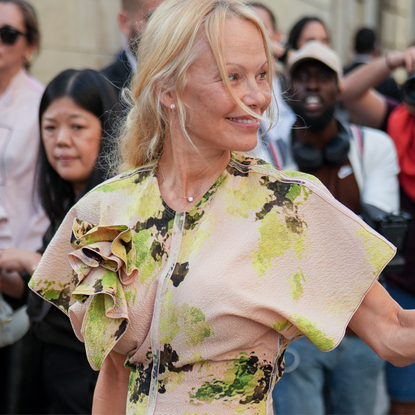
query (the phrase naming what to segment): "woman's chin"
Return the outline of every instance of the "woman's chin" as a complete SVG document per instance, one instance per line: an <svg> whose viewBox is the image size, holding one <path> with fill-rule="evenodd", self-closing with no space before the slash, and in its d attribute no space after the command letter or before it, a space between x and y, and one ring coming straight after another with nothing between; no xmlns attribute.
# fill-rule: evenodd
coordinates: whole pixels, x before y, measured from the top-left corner
<svg viewBox="0 0 415 415"><path fill-rule="evenodd" d="M256 136L255 140L251 140L244 142L238 142L234 149L231 151L244 152L248 152L252 151L256 148L258 144L258 140Z"/></svg>

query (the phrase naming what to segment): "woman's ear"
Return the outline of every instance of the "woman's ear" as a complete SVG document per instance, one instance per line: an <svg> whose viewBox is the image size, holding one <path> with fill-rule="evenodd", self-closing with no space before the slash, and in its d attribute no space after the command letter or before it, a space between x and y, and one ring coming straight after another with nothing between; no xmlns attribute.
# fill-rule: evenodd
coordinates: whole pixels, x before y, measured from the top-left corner
<svg viewBox="0 0 415 415"><path fill-rule="evenodd" d="M170 90L168 91L160 89L162 88L157 88L157 93L158 93L161 104L167 108L171 108L172 106L177 104L177 98L176 93Z"/></svg>

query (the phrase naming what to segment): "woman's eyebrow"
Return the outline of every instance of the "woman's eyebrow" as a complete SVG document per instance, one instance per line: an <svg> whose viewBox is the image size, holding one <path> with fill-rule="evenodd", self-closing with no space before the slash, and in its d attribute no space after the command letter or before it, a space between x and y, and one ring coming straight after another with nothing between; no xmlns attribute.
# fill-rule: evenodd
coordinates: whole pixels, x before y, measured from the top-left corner
<svg viewBox="0 0 415 415"><path fill-rule="evenodd" d="M240 63L226 62L225 66L235 66L240 68L244 68L243 67ZM267 65L269 64L268 60L267 60L259 67L262 68Z"/></svg>

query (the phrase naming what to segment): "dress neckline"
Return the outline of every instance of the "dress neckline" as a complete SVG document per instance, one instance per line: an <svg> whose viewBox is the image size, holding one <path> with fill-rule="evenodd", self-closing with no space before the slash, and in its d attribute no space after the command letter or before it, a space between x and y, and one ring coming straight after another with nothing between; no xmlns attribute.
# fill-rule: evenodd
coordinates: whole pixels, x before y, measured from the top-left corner
<svg viewBox="0 0 415 415"><path fill-rule="evenodd" d="M224 180L229 174L229 170L231 165L235 163L235 157L232 151L229 162L225 168L212 185L203 195L196 204L192 206L188 209L183 211L178 211L170 207L166 202L162 196L159 188L157 179L158 169L158 160L156 160L152 170L152 175L156 182L157 191L162 204L164 208L174 216L177 214L182 214L187 213L193 216L194 213L200 209L213 195L216 191L221 185Z"/></svg>

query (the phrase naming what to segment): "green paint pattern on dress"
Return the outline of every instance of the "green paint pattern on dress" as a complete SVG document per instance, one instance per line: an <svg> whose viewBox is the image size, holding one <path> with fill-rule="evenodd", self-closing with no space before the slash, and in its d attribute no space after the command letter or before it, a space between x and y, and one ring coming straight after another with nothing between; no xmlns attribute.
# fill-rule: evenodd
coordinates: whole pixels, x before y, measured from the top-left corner
<svg viewBox="0 0 415 415"><path fill-rule="evenodd" d="M144 218L157 217L157 214L160 207L160 198L158 190L156 191L150 191L153 189L148 189L145 195L146 199L145 203L140 203L136 209L138 209L137 212L140 218ZM156 179L153 184L153 187L158 187Z"/></svg>
<svg viewBox="0 0 415 415"><path fill-rule="evenodd" d="M190 345L196 346L203 343L204 340L214 334L212 329L206 320L204 313L200 309L196 307L190 306L187 304L183 304L181 307L181 314L183 317L183 324L182 329L183 329L186 341Z"/></svg>
<svg viewBox="0 0 415 415"><path fill-rule="evenodd" d="M194 214L191 219L187 219L189 229L185 231L186 237L182 239L181 250L178 258L178 262L187 262L191 256L196 255L203 249L205 241L209 239L215 227L216 219L212 214L206 215L203 211L198 214ZM200 219L203 215L203 219L201 222Z"/></svg>
<svg viewBox="0 0 415 415"><path fill-rule="evenodd" d="M251 211L256 212L262 209L264 201L269 195L269 190L264 186L259 187L254 195L253 193L250 181L245 180L241 180L238 188L227 188L226 211L232 216L237 217L248 218ZM238 204L234 203L238 200Z"/></svg>
<svg viewBox="0 0 415 415"><path fill-rule="evenodd" d="M290 200L294 203L295 199L296 199L301 196L302 192L302 186L296 185L292 185L290 188L289 192L286 194L286 198Z"/></svg>
<svg viewBox="0 0 415 415"><path fill-rule="evenodd" d="M284 170L283 173L287 176L297 178L303 178L314 182L321 185L322 184L320 180L316 177L310 174L302 172L296 171L292 171Z"/></svg>
<svg viewBox="0 0 415 415"><path fill-rule="evenodd" d="M303 285L306 281L303 273L301 269L291 277L287 277L287 280L290 284L292 288L291 290L291 294L292 298L295 302L299 300L303 295L304 291Z"/></svg>
<svg viewBox="0 0 415 415"><path fill-rule="evenodd" d="M365 228L360 227L356 233L359 237L363 239L363 244L365 248L366 252L366 261L372 265L373 269L373 274L377 275L385 264L393 255L394 250L390 246L386 244L381 240L373 237L374 236L364 229Z"/></svg>
<svg viewBox="0 0 415 415"><path fill-rule="evenodd" d="M264 400L269 388L269 383L272 371L272 366L266 362L260 363L258 358L254 355L250 355L241 352L240 356L227 364L228 368L224 374L222 379L213 379L209 382L204 382L199 389L193 388L189 396L191 399L191 403L195 404L199 401L207 403L211 403L215 400L234 398L240 401L238 403L244 405L252 403L259 403Z"/></svg>
<svg viewBox="0 0 415 415"><path fill-rule="evenodd" d="M306 187L302 185L296 184L292 184L289 191L286 195L286 198L297 205L302 205L308 198L312 193L312 191ZM301 197L300 201L296 199L300 198Z"/></svg>
<svg viewBox="0 0 415 415"><path fill-rule="evenodd" d="M160 344L170 344L176 336L180 331L180 327L178 321L178 315L174 301L174 297L172 293L167 289L164 299L162 311L162 315L163 317L160 322Z"/></svg>
<svg viewBox="0 0 415 415"><path fill-rule="evenodd" d="M159 264L157 263L149 253L154 239L151 228L148 230L144 229L136 233L133 238L133 242L136 250L136 264L140 271L140 276L142 276L142 281L143 283L151 277Z"/></svg>
<svg viewBox="0 0 415 415"><path fill-rule="evenodd" d="M45 292L44 293L44 298L48 300L57 300L60 296L61 295L61 291L56 290L52 289Z"/></svg>
<svg viewBox="0 0 415 415"><path fill-rule="evenodd" d="M281 221L281 216L274 210L263 217L259 231L260 231L259 249L253 252L253 260L252 264L258 275L263 276L275 265L272 260L282 256L288 251L293 249L300 259L305 252L304 237L302 233L302 228L299 233L293 232L292 227Z"/></svg>
<svg viewBox="0 0 415 415"><path fill-rule="evenodd" d="M207 322L204 314L199 308L191 306L185 303L178 307L174 302L174 297L171 291L167 291L165 297L163 304L162 315L163 317L160 323L160 340L161 344L170 344L181 330L183 333L187 344L195 346L202 344L205 339L213 335L213 330Z"/></svg>
<svg viewBox="0 0 415 415"><path fill-rule="evenodd" d="M124 318L110 318L106 316L107 312L114 308L114 301L109 295L103 294L94 295L83 322L83 329L82 333L89 348L88 353L93 365L96 369L100 368L105 357L108 352L113 347L120 335L124 332L126 327Z"/></svg>
<svg viewBox="0 0 415 415"><path fill-rule="evenodd" d="M66 313L68 313L69 305L70 307L71 292L78 281L77 275L74 273L72 273L72 279L67 283L63 283L60 281L38 280L36 286L36 292L46 299L46 300L50 301L60 308ZM33 284L31 279L29 285L33 290Z"/></svg>
<svg viewBox="0 0 415 415"><path fill-rule="evenodd" d="M134 306L137 295L137 290L138 289L134 288L134 292L130 291L125 291L125 298L128 306L132 307L133 306Z"/></svg>
<svg viewBox="0 0 415 415"><path fill-rule="evenodd" d="M274 330L278 332L282 332L291 326L292 326L292 324L289 320L285 319L283 319L278 321L271 326Z"/></svg>
<svg viewBox="0 0 415 415"><path fill-rule="evenodd" d="M113 180L98 187L95 191L99 191L105 193L112 193L123 189L127 190L129 194L133 194L137 188L133 184L138 184L146 180L152 173L151 168L144 166L137 169L133 169L120 175L118 180Z"/></svg>
<svg viewBox="0 0 415 415"><path fill-rule="evenodd" d="M299 316L293 313L292 318L296 327L312 341L320 350L324 351L328 351L334 348L335 344L334 340L327 337L322 331L317 328L316 324L305 317Z"/></svg>

